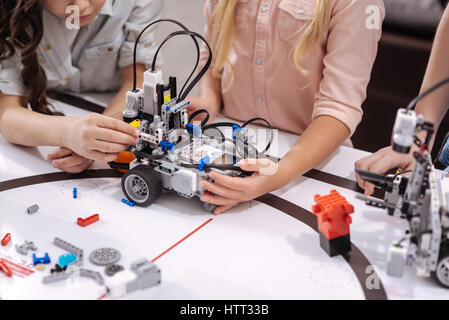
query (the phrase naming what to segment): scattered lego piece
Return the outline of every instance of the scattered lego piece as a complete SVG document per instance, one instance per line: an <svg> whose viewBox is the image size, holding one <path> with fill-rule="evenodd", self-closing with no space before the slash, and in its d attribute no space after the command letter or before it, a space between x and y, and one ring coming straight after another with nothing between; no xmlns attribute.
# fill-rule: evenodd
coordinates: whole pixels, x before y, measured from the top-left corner
<svg viewBox="0 0 449 320"><path fill-rule="evenodd" d="M59 262L59 266L62 268L66 267L73 262L76 261L77 257L73 254L71 253L67 253L69 254L64 254L59 257L58 262Z"/></svg>
<svg viewBox="0 0 449 320"><path fill-rule="evenodd" d="M8 260L9 259L2 258L3 262L9 267L13 274L17 275L21 277L25 277L29 276L34 273L34 271L30 269L24 267L13 262Z"/></svg>
<svg viewBox="0 0 449 320"><path fill-rule="evenodd" d="M63 272L67 270L67 266L63 267L62 267L58 264L56 264L54 269L51 269L51 274L56 273L58 273Z"/></svg>
<svg viewBox="0 0 449 320"><path fill-rule="evenodd" d="M33 263L35 267L38 264L49 264L51 261L49 256L48 253L45 253L44 257L38 258L34 252L33 255Z"/></svg>
<svg viewBox="0 0 449 320"><path fill-rule="evenodd" d="M84 255L84 251L81 249L59 238L54 238L53 244L56 246L73 254L77 257L77 260L70 265L73 265L82 266L83 262Z"/></svg>
<svg viewBox="0 0 449 320"><path fill-rule="evenodd" d="M23 245L18 245L17 243L15 247L17 252L23 255L27 255L29 250L33 251L37 251L37 247L35 246L34 242L26 240Z"/></svg>
<svg viewBox="0 0 449 320"><path fill-rule="evenodd" d="M313 213L317 216L320 239L320 245L329 256L343 255L351 250L350 233L350 225L352 221L350 214L354 212L353 206L347 202L345 198L339 194L336 190L331 190L330 194L325 196L315 195L314 199L317 204L312 207Z"/></svg>
<svg viewBox="0 0 449 320"><path fill-rule="evenodd" d="M114 264L106 266L105 271L105 273L109 276L114 276L116 273L124 270L124 267L120 265Z"/></svg>
<svg viewBox="0 0 449 320"><path fill-rule="evenodd" d="M26 255L28 252L28 248L24 245L20 245L16 244L15 246L16 250L19 254Z"/></svg>
<svg viewBox="0 0 449 320"><path fill-rule="evenodd" d="M89 217L84 219L82 218L78 218L77 221L78 225L85 227L95 222L99 221L99 214L95 214Z"/></svg>
<svg viewBox="0 0 449 320"><path fill-rule="evenodd" d="M12 277L13 274L11 270L8 265L7 265L3 259L0 259L0 271L1 271L6 274L7 277Z"/></svg>
<svg viewBox="0 0 449 320"><path fill-rule="evenodd" d="M142 290L158 284L161 282L161 271L157 266L146 259L141 259L131 263L131 271L125 270L112 277L106 279L106 286L108 289L109 294L112 299L122 297L129 293L133 292L137 290Z"/></svg>
<svg viewBox="0 0 449 320"><path fill-rule="evenodd" d="M30 215L35 213L39 210L39 206L36 204L33 205L27 208L27 214Z"/></svg>
<svg viewBox="0 0 449 320"><path fill-rule="evenodd" d="M128 200L123 198L121 201L126 204L130 206L130 207L134 207L135 205L134 203Z"/></svg>
<svg viewBox="0 0 449 320"><path fill-rule="evenodd" d="M76 199L77 199L78 195L77 188L73 188L73 198Z"/></svg>
<svg viewBox="0 0 449 320"><path fill-rule="evenodd" d="M32 251L37 251L37 248L33 241L31 241L25 240L25 244L28 249Z"/></svg>
<svg viewBox="0 0 449 320"><path fill-rule="evenodd" d="M7 233L3 238L1 241L2 246L6 246L11 240L11 234L9 233Z"/></svg>
<svg viewBox="0 0 449 320"><path fill-rule="evenodd" d="M159 268L155 264L144 258L143 258L136 261L131 264L131 270L137 275L137 279L132 283L128 283L127 287L128 293L139 289L143 290L161 283L161 272Z"/></svg>
<svg viewBox="0 0 449 320"><path fill-rule="evenodd" d="M118 273L112 277L106 278L105 283L108 291L108 295L113 299L124 297L127 293L127 284L135 281L137 277L135 273L134 273L129 270L125 270Z"/></svg>
<svg viewBox="0 0 449 320"><path fill-rule="evenodd" d="M45 264L37 264L35 267L36 270L41 271L45 270L46 267Z"/></svg>
<svg viewBox="0 0 449 320"><path fill-rule="evenodd" d="M97 284L102 285L104 284L104 282L103 278L100 273L95 271L84 269L80 269L80 275L81 277L85 277L93 279Z"/></svg>
<svg viewBox="0 0 449 320"><path fill-rule="evenodd" d="M50 275L43 278L43 283L46 284L62 281L66 280L67 279L72 275L73 271L67 270L66 272L56 273Z"/></svg>
<svg viewBox="0 0 449 320"><path fill-rule="evenodd" d="M89 259L93 264L102 266L112 264L118 261L121 257L121 255L119 251L115 249L111 248L102 248L94 250L91 254L90 253Z"/></svg>

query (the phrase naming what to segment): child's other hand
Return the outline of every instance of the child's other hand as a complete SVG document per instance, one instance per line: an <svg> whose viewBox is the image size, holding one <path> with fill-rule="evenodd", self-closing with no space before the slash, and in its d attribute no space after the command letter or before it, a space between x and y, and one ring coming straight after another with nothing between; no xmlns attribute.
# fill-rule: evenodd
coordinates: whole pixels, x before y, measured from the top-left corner
<svg viewBox="0 0 449 320"><path fill-rule="evenodd" d="M210 192L204 194L201 198L202 201L219 206L214 211L215 216L221 214L242 202L248 201L270 192L280 187L276 175L278 165L268 159L250 160L245 159L240 162L240 168L246 171L255 172L252 176L244 178L240 177L231 177L212 171L209 173L209 177L215 181L214 183L204 180L199 184L205 189Z"/></svg>
<svg viewBox="0 0 449 320"><path fill-rule="evenodd" d="M218 100L210 96L206 96L202 97L189 97L185 99L190 101L190 106L187 108L189 117L193 112L202 109L208 110L209 114L210 118L209 118L208 122L212 122L217 116L220 109L220 104ZM204 120L205 116L204 114L200 114L193 120L198 121Z"/></svg>
<svg viewBox="0 0 449 320"><path fill-rule="evenodd" d="M85 158L95 160L109 162L115 160L120 152L126 150L128 146L138 144L139 130L120 120L98 114L93 113L85 116L77 117L68 117L68 124L66 132L64 134L62 146L72 150L75 153Z"/></svg>
<svg viewBox="0 0 449 320"><path fill-rule="evenodd" d="M75 153L71 150L66 148L60 148L47 155L48 160L52 161L52 166L66 172L75 174L80 173L86 170L94 161L83 157Z"/></svg>
<svg viewBox="0 0 449 320"><path fill-rule="evenodd" d="M402 154L394 151L391 146L390 147L386 147L367 157L365 157L355 162L355 168L380 174L385 174L388 170L399 168L405 171L413 169L414 164L415 160L413 157L413 150L407 154ZM375 187L374 185L363 180L356 174L357 180L360 187L365 190L365 195L373 195Z"/></svg>

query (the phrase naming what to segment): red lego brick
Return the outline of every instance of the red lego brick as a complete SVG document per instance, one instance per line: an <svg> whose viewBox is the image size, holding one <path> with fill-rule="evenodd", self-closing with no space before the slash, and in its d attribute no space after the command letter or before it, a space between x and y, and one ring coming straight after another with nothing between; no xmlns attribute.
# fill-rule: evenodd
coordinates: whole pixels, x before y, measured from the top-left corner
<svg viewBox="0 0 449 320"><path fill-rule="evenodd" d="M8 277L12 277L13 274L11 270L4 261L3 259L0 259L0 271L4 272Z"/></svg>
<svg viewBox="0 0 449 320"><path fill-rule="evenodd" d="M326 238L330 240L350 234L350 225L352 221L350 214L354 212L353 206L347 202L345 198L339 194L336 190L331 190L330 194L325 196L315 195L314 199L316 203L312 208L313 213L317 216L319 230Z"/></svg>
<svg viewBox="0 0 449 320"><path fill-rule="evenodd" d="M77 221L78 225L85 227L95 222L99 221L99 214L95 214L89 217L84 219L82 218L78 218Z"/></svg>
<svg viewBox="0 0 449 320"><path fill-rule="evenodd" d="M7 233L3 238L1 241L2 246L5 246L10 242L11 238L11 234L9 233Z"/></svg>

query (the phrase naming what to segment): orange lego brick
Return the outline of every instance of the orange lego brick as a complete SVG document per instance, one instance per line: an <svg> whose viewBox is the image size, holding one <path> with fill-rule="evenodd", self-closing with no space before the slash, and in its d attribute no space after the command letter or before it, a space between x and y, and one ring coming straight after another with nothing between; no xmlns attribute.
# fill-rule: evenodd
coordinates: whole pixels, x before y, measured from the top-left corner
<svg viewBox="0 0 449 320"><path fill-rule="evenodd" d="M129 151L123 151L121 152L120 152L115 162L120 163L128 164L135 160L136 159L135 154ZM124 173L128 171L129 170L125 170L119 169L117 171Z"/></svg>
<svg viewBox="0 0 449 320"><path fill-rule="evenodd" d="M350 234L350 225L352 221L350 214L354 212L353 206L347 202L345 198L339 194L336 190L331 190L330 194L325 196L315 195L314 199L316 203L312 208L313 213L317 216L319 230L326 238L330 240Z"/></svg>
<svg viewBox="0 0 449 320"><path fill-rule="evenodd" d="M78 218L77 221L78 225L85 227L95 222L99 221L99 214L95 214L89 217L84 219L82 218Z"/></svg>
<svg viewBox="0 0 449 320"><path fill-rule="evenodd" d="M6 263L5 263L3 259L0 259L0 271L1 271L5 273L7 277L12 277L13 274L11 270Z"/></svg>

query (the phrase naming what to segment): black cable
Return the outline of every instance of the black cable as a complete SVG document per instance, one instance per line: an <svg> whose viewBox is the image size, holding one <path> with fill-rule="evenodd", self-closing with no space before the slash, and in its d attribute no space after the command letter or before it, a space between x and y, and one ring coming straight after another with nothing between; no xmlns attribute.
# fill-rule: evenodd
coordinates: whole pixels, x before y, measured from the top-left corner
<svg viewBox="0 0 449 320"><path fill-rule="evenodd" d="M222 127L234 127L232 126L237 125L236 123L228 122L218 122L214 123L207 125L203 127L202 128L203 132L204 131L208 129Z"/></svg>
<svg viewBox="0 0 449 320"><path fill-rule="evenodd" d="M188 119L188 123L191 123L193 119L197 116L202 113L206 113L206 117L201 122L201 127L204 127L207 123L209 120L210 116L209 112L205 109L201 109L192 113Z"/></svg>
<svg viewBox="0 0 449 320"><path fill-rule="evenodd" d="M154 155L150 154L140 151L135 150L134 153L137 158L145 158L151 160L160 160L164 158L165 157L165 153L164 153L160 155Z"/></svg>
<svg viewBox="0 0 449 320"><path fill-rule="evenodd" d="M156 24L162 22L170 22L175 24L179 26L186 31L189 31L189 29L179 22L175 20L171 19L160 19L151 23L144 28L140 33L137 38L134 46L133 65L133 91L135 92L137 88L137 47L140 39L143 34L147 29ZM180 92L182 93L192 77L196 71L199 64L200 58L200 50L198 42L196 38L193 35L192 38L195 44L197 52L197 58L194 70L192 72L186 81Z"/></svg>
<svg viewBox="0 0 449 320"><path fill-rule="evenodd" d="M129 170L130 166L129 163L121 163L113 161L114 162L108 162L108 164L112 169L121 170Z"/></svg>
<svg viewBox="0 0 449 320"><path fill-rule="evenodd" d="M411 101L407 107L407 110L410 110L414 108L418 102L419 102L427 96L440 88L445 85L449 83L449 78L448 78L439 82L426 91L415 98Z"/></svg>
<svg viewBox="0 0 449 320"><path fill-rule="evenodd" d="M236 171L242 173L251 173L249 174L255 173L251 171L247 171L242 169L238 166L233 165L229 164L208 164L203 166L203 169L210 169L217 169L225 171L227 170ZM188 168L198 169L199 165L198 164L186 163L180 163L179 165L183 167Z"/></svg>
<svg viewBox="0 0 449 320"><path fill-rule="evenodd" d="M402 171L394 174L394 178L398 177L396 176L401 176L405 174L413 172L413 170L404 170L406 171Z"/></svg>
<svg viewBox="0 0 449 320"><path fill-rule="evenodd" d="M187 35L199 38L206 44L209 51L209 56L207 62L201 70L188 86L183 94L179 96L177 102L185 100L187 96L205 74L209 68L212 63L212 56L213 58L212 50L210 46L203 36L195 32L191 31L176 31L167 36L166 38L159 47L156 52L153 58L152 69L153 73L155 70L155 68L157 57L161 49L167 41L176 36L183 35Z"/></svg>
<svg viewBox="0 0 449 320"><path fill-rule="evenodd" d="M270 140L265 148L262 152L263 153L267 152L271 146L272 143L274 138L273 129L271 125L266 119L260 118L252 118L244 123L242 126L242 128L244 128L252 122L261 121L266 123L270 130Z"/></svg>

